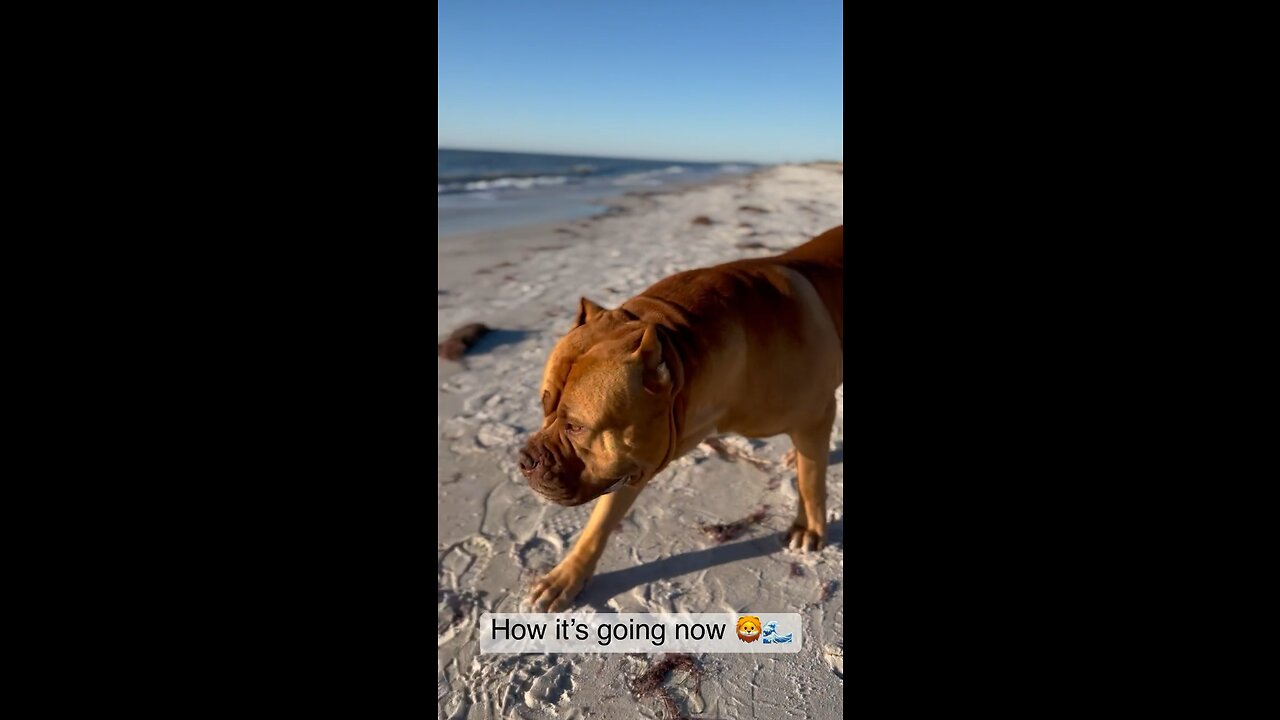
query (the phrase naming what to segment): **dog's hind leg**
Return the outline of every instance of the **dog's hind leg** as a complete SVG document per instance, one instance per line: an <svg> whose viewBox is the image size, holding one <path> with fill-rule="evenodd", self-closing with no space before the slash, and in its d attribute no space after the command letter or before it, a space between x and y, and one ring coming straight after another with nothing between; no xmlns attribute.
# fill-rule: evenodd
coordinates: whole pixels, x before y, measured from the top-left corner
<svg viewBox="0 0 1280 720"><path fill-rule="evenodd" d="M822 549L826 540L826 475L830 437L835 415L836 405L834 395L828 403L820 419L808 426L789 433L797 453L797 485L800 497L796 520L787 533L786 542L790 548L806 551Z"/></svg>

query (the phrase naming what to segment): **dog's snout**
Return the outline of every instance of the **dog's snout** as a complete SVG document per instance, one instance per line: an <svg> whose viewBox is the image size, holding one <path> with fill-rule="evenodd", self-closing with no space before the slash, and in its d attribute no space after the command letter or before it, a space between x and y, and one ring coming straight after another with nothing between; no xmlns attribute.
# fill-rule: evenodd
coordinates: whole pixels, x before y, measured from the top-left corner
<svg viewBox="0 0 1280 720"><path fill-rule="evenodd" d="M519 455L518 464L522 474L527 477L539 466L540 462L538 458L526 447L520 451Z"/></svg>
<svg viewBox="0 0 1280 720"><path fill-rule="evenodd" d="M535 436L530 438L518 456L518 466L522 475L527 479L534 480L543 480L550 474L555 475L560 464L552 448Z"/></svg>
<svg viewBox="0 0 1280 720"><path fill-rule="evenodd" d="M534 435L527 442L523 449L518 453L517 464L520 472L536 492L555 502L565 505L576 505L590 498L583 494L579 485L579 479L583 471L583 464L574 454L565 452L544 436Z"/></svg>

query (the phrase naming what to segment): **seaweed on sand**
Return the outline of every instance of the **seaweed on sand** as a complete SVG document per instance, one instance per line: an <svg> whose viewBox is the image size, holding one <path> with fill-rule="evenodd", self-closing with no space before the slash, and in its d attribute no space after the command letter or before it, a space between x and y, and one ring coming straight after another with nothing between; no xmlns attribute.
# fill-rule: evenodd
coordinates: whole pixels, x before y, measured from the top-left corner
<svg viewBox="0 0 1280 720"><path fill-rule="evenodd" d="M719 524L709 524L698 522L698 528L719 543L726 542L735 538L745 529L759 523L766 517L768 505L762 505L749 516L729 523Z"/></svg>
<svg viewBox="0 0 1280 720"><path fill-rule="evenodd" d="M648 670L631 682L630 689L633 695L637 700L656 695L663 704L666 718L679 717L679 708L673 695L663 686L663 682L672 670L685 670L695 679L694 693L700 692L701 677L703 672L692 657L686 654L667 654L650 666Z"/></svg>

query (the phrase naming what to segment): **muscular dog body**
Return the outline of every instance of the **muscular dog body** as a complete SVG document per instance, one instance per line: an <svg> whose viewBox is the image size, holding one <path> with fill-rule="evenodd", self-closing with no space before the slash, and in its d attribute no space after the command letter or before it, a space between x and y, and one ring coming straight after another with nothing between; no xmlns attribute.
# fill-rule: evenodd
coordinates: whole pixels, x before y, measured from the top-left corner
<svg viewBox="0 0 1280 720"><path fill-rule="evenodd" d="M825 482L829 438L836 409L834 391L843 381L843 229L841 225L782 255L729 263L670 276L616 309L607 311L583 297L575 326L553 349L542 380L543 427L531 436L520 456L520 467L533 489L554 502L572 506L600 498L580 538L564 560L534 587L530 601L553 612L567 606L593 572L609 536L648 481L674 460L714 434L737 433L751 438L789 434L796 449L800 507L787 539L793 549L820 549L826 533Z"/></svg>

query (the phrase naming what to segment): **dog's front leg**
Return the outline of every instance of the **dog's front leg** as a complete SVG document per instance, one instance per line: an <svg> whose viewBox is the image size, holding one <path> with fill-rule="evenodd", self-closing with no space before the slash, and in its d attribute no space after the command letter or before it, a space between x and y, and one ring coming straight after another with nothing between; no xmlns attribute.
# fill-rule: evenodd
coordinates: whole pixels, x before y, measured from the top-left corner
<svg viewBox="0 0 1280 720"><path fill-rule="evenodd" d="M593 573L597 563L605 548L609 534L616 528L644 487L623 487L598 499L588 522L580 537L566 556L555 568L534 585L528 599L535 608L549 612L556 612L567 607Z"/></svg>

